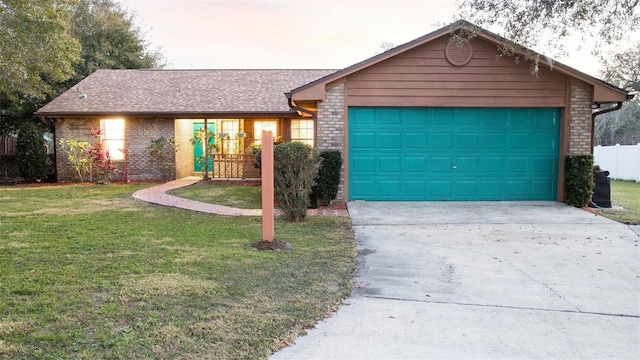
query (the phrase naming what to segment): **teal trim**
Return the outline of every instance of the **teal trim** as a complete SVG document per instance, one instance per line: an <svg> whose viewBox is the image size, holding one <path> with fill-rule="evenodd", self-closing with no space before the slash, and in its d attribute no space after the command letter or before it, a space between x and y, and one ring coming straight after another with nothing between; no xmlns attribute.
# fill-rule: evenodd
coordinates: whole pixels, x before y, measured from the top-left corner
<svg viewBox="0 0 640 360"><path fill-rule="evenodd" d="M560 109L550 108L349 108L349 200L556 200L560 123Z"/></svg>

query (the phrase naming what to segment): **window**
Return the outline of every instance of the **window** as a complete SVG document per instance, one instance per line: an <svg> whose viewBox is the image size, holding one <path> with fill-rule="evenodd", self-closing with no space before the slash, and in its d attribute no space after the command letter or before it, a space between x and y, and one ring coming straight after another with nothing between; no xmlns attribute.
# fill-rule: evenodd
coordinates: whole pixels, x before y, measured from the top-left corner
<svg viewBox="0 0 640 360"><path fill-rule="evenodd" d="M314 133L313 120L291 120L291 141L295 141L304 143L314 147Z"/></svg>
<svg viewBox="0 0 640 360"><path fill-rule="evenodd" d="M101 135L101 140L105 148L109 153L112 160L120 160L124 159L124 155L121 150L125 148L125 119L105 119L100 121Z"/></svg>
<svg viewBox="0 0 640 360"><path fill-rule="evenodd" d="M237 154L238 152L239 139L236 136L239 131L239 120L221 120L221 126L222 132L227 134L225 139L221 139L223 148L222 147L223 154Z"/></svg>
<svg viewBox="0 0 640 360"><path fill-rule="evenodd" d="M277 120L255 120L254 123L254 145L261 145L262 132L264 128L269 127L273 130L274 139L276 139L278 134L277 127Z"/></svg>

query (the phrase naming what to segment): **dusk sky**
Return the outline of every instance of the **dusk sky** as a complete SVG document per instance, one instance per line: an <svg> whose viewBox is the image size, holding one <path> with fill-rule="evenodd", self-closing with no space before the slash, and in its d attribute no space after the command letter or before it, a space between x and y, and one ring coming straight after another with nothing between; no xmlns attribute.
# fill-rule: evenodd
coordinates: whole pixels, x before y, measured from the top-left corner
<svg viewBox="0 0 640 360"><path fill-rule="evenodd" d="M161 47L170 68L184 69L267 68L305 68L340 69L370 57L381 51L380 44L387 42L399 45L428 33L454 21L456 6L452 0L217 0L119 0L125 7L136 14L138 24L146 33L146 38L155 46ZM591 75L598 76L600 65L596 58L589 53L590 49L574 51L570 58L555 58L559 61ZM499 34L501 29L488 29ZM534 49L547 54L545 49Z"/></svg>

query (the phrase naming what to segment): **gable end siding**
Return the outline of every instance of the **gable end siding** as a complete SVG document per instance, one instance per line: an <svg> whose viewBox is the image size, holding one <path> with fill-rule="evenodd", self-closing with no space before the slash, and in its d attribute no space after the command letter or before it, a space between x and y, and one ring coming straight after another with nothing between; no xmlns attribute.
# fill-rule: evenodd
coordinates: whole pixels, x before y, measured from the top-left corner
<svg viewBox="0 0 640 360"><path fill-rule="evenodd" d="M530 75L529 62L521 61L517 65L512 58L496 59L497 51L496 46L480 39L474 39L471 43L473 47L473 58L466 66L453 66L446 59L445 50L449 37L444 36L440 38L348 76L347 95L350 106L402 106L435 107L564 107L566 103L566 76L543 67L537 76Z"/></svg>

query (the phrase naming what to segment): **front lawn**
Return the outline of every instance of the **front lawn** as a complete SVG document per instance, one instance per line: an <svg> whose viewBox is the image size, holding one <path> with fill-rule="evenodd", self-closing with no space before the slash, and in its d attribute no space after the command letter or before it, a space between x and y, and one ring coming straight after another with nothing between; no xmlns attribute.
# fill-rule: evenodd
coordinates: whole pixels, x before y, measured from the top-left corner
<svg viewBox="0 0 640 360"><path fill-rule="evenodd" d="M261 186L237 185L221 184L211 181L207 182L199 182L192 185L171 190L167 193L180 197L197 201L214 204L244 209L261 209Z"/></svg>
<svg viewBox="0 0 640 360"><path fill-rule="evenodd" d="M610 209L604 209L598 210L600 214L606 217L626 224L635 225L640 224L640 183L628 181L611 180L611 198L613 207L618 206L623 207L623 210Z"/></svg>
<svg viewBox="0 0 640 360"><path fill-rule="evenodd" d="M265 252L252 249L248 244L261 240L261 219L223 217L151 205L133 200L129 195L144 186L121 185L101 186L74 185L70 186L31 188L0 188L0 358L31 359L118 359L122 358L261 359L321 318L338 302L350 294L356 258L356 251L349 219L314 216L303 223L276 222L276 238L294 245L287 251Z"/></svg>

